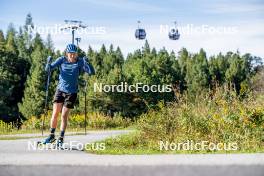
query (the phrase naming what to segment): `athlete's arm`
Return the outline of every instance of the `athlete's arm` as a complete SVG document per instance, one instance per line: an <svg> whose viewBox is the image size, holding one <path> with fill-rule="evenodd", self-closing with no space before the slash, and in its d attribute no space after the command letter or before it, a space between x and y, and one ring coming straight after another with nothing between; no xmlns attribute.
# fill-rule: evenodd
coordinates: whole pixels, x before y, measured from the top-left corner
<svg viewBox="0 0 264 176"><path fill-rule="evenodd" d="M64 57L60 57L55 60L55 61L50 64L50 59L46 65L45 70L46 71L50 70L48 69L52 70L62 64Z"/></svg>
<svg viewBox="0 0 264 176"><path fill-rule="evenodd" d="M83 56L82 63L82 70L90 75L94 75L95 73L94 67L89 63L87 63L86 59L88 58L84 57Z"/></svg>

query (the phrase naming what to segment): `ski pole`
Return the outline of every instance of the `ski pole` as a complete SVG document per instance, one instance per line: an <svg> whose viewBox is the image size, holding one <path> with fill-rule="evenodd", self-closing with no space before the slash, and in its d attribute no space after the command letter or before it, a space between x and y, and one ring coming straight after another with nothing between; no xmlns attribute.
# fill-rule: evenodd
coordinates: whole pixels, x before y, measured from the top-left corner
<svg viewBox="0 0 264 176"><path fill-rule="evenodd" d="M47 69L48 74L47 79L46 88L45 103L45 108L44 106L45 110L44 115L42 122L42 137L43 135L44 127L45 119L47 115L48 111L48 91L50 80L50 66L48 66L48 71ZM52 59L50 55L47 60L47 63L48 65L51 60Z"/></svg>
<svg viewBox="0 0 264 176"><path fill-rule="evenodd" d="M87 123L87 92L86 94L87 88L87 81L85 78L85 93L84 91L85 95L85 136L87 133L86 129Z"/></svg>
<svg viewBox="0 0 264 176"><path fill-rule="evenodd" d="M85 110L84 108L85 114L85 136L87 133L86 134L87 130L86 132L87 120L87 90L88 82L87 84L88 75L94 75L95 73L94 69L93 67L86 64L86 57L83 58L84 63L86 69L87 69L89 70L85 72L87 72L87 76L85 77L84 75L85 85L85 89L84 93L85 99L85 108L84 106ZM87 65L88 68L86 68Z"/></svg>

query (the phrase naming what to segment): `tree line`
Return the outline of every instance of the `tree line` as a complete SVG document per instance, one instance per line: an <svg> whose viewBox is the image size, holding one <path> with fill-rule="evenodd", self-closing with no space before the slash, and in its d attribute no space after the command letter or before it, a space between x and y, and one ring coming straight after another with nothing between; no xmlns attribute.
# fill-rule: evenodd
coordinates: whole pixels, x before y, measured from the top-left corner
<svg viewBox="0 0 264 176"><path fill-rule="evenodd" d="M135 117L157 106L160 101L166 102L174 102L177 98L175 91L181 94L187 93L190 99L203 91L213 90L217 86L221 86L227 84L236 90L237 94L244 95L250 88L250 80L257 72L261 64L261 58L248 54L241 55L239 52L228 52L225 54L220 53L216 55L208 57L202 48L198 53L189 53L186 48L182 48L178 53L170 52L164 48L158 51L154 48L150 47L147 40L143 47L129 54L124 58L121 49L112 45L108 49L103 44L100 50L93 50L90 46L85 52L79 48L78 52L80 56L87 56L90 62L94 67L96 71L96 75L89 77L87 82L88 106L89 111L99 111L111 116L118 114L127 117ZM14 121L18 118L22 118L27 119L33 116L39 117L44 111L45 89L47 74L44 69L48 55L57 58L64 54L64 51L55 51L51 37L48 35L47 39L43 40L39 34L33 34L27 31L27 25L34 26L31 14L27 14L25 25L16 30L14 26L10 23L5 36L1 29L0 32L0 119L7 121ZM94 92L93 85L96 82L112 85L124 82L130 85L140 83L151 85L163 85L167 84L171 85L174 91L161 93L157 92ZM79 92L77 104L74 113L84 113L84 91L86 76L82 75L80 78ZM59 71L55 70L52 74L51 81L49 88L49 106L52 106L51 101L56 89Z"/></svg>

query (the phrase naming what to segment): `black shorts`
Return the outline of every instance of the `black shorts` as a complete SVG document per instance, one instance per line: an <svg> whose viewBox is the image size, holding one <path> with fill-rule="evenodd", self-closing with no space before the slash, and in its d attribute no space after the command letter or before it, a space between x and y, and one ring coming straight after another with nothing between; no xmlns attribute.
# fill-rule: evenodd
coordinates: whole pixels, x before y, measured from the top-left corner
<svg viewBox="0 0 264 176"><path fill-rule="evenodd" d="M77 93L66 93L59 90L56 90L56 92L54 96L53 103L63 103L64 106L70 109L73 109L77 98Z"/></svg>

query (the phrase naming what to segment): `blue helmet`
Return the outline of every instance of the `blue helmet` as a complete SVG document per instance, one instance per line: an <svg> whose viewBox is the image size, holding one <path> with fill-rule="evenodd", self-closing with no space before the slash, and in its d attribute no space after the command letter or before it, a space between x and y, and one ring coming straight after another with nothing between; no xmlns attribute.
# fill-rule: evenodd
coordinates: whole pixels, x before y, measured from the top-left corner
<svg viewBox="0 0 264 176"><path fill-rule="evenodd" d="M69 53L76 53L77 51L77 49L76 45L72 44L68 44L66 48L66 51Z"/></svg>

